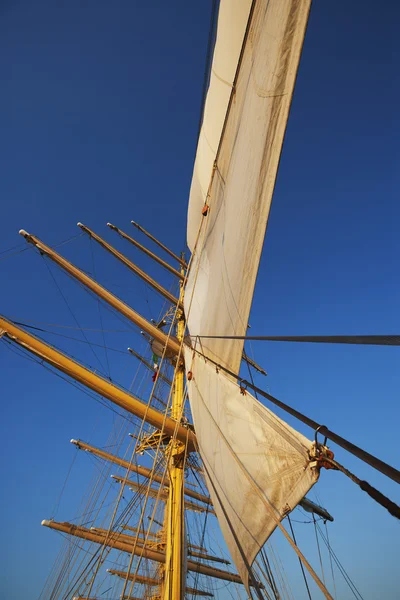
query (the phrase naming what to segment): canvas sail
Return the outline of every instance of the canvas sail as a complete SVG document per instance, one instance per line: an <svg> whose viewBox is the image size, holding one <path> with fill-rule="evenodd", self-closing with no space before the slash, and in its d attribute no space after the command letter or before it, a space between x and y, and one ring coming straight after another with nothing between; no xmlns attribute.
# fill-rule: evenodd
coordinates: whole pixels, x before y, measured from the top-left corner
<svg viewBox="0 0 400 600"><path fill-rule="evenodd" d="M222 46L226 40L235 39L235 60L239 60L240 44L246 30L249 5L236 14L242 19L241 27L233 18L225 22L229 6L236 4L226 0L222 0L218 24L212 71L215 75L210 82L193 174L188 211L188 244L194 255L185 293L185 307L190 333L194 335L245 335L276 176L311 0L256 0L251 15L251 21L235 84L235 88L221 141L222 123L221 112L214 107L219 98L222 110L228 107L227 96L221 93L215 94L214 87L220 88L219 58L223 53ZM203 340L205 353L231 370L238 372L242 354L243 342L224 340ZM225 82L230 95L233 69L230 64L229 77ZM205 219L201 211L206 200L211 209ZM211 151L205 160L207 143ZM226 30L232 28L232 39Z"/></svg>
<svg viewBox="0 0 400 600"><path fill-rule="evenodd" d="M221 0L212 70L196 157L189 202L187 240L193 256L185 293L185 313L193 346L205 356L235 373L239 372L243 348L243 341L200 338L194 336L220 335L224 336L245 335L278 166L311 0L256 0L252 3ZM188 382L188 391L200 452L204 463L208 486L226 542L243 581L247 582L248 569L260 549L286 512L292 510L315 482L318 475L310 466L309 451L311 442L291 428L249 394L242 395L236 383L204 358L187 348L185 352L186 369L194 375ZM204 203L210 206L207 216L201 216Z"/></svg>
<svg viewBox="0 0 400 600"><path fill-rule="evenodd" d="M186 347L185 361L193 376L188 383L188 390L199 449L204 465L203 469L212 501L226 542L233 560L244 583L248 582L248 570L257 554L282 518L295 507L318 479L318 473L309 459L310 441L287 424L264 406L248 392L242 395L240 387L221 371L217 374L214 366Z"/></svg>

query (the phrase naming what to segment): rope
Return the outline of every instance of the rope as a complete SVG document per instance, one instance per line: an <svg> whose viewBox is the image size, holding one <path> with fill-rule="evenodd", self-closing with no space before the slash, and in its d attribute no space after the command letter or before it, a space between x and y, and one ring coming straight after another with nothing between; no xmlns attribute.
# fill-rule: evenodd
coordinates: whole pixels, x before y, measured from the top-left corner
<svg viewBox="0 0 400 600"><path fill-rule="evenodd" d="M80 325L65 296L62 291L53 274L46 260L45 259L43 254L41 254L43 260L48 270L53 281L65 303L67 308L81 332L84 338L91 348L91 350L101 367L102 373L107 373L100 359L92 347L86 335L80 327Z"/></svg>
<svg viewBox="0 0 400 600"><path fill-rule="evenodd" d="M353 335L315 336L235 336L213 335L191 336L191 337L203 339L226 339L235 340L258 341L302 342L317 343L349 344L364 345L393 346L400 346L400 335L392 334L394 335Z"/></svg>
<svg viewBox="0 0 400 600"><path fill-rule="evenodd" d="M345 581L349 587L353 595L359 600L364 600L361 594L358 590L354 583L349 576L340 562L337 556L328 542L318 524L316 524L322 539L327 547L330 555L332 557L336 564Z"/></svg>
<svg viewBox="0 0 400 600"><path fill-rule="evenodd" d="M314 524L314 528L317 546L320 564L321 567L322 579L326 586L325 577L323 566L321 553L320 548L316 525L316 521L314 513L312 513L313 520Z"/></svg>
<svg viewBox="0 0 400 600"><path fill-rule="evenodd" d="M360 487L360 489L365 492L380 505L387 509L390 514L400 520L400 507L366 481L360 479L339 463L333 459L324 456L323 460L329 463L344 474Z"/></svg>
<svg viewBox="0 0 400 600"><path fill-rule="evenodd" d="M299 557L298 558L303 576L309 599L312 600L312 599L311 595L306 576L302 562ZM291 531L294 543L297 547L297 543L292 525L289 514L287 517ZM325 581L324 584L325 586Z"/></svg>
<svg viewBox="0 0 400 600"><path fill-rule="evenodd" d="M270 401L283 410L321 434L374 468L380 472L400 484L400 472L395 468L360 448L344 438L300 412L248 381L240 377L235 373L206 356L194 347L193 351L215 365L219 369L225 372L239 381L244 387L248 387Z"/></svg>
<svg viewBox="0 0 400 600"><path fill-rule="evenodd" d="M102 335L104 347L105 356L108 369L108 378L112 382L110 365L107 350L103 325L103 321L102 316L100 299L99 298L97 303L101 330L102 330ZM97 279L96 275L95 264L94 254L93 247L92 238L90 235L90 246L91 250L92 264L94 279Z"/></svg>
<svg viewBox="0 0 400 600"><path fill-rule="evenodd" d="M329 538L328 529L326 521L324 522L326 534L329 553L330 564L332 580L334 589L334 598L338 597L337 596L336 585L334 574L333 564L332 559L332 555L330 551L330 545Z"/></svg>

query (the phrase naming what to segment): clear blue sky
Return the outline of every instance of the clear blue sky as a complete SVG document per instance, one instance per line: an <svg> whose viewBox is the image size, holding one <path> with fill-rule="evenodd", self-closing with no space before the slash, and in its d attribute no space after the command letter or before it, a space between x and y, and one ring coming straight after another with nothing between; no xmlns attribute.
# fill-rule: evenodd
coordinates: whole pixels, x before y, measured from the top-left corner
<svg viewBox="0 0 400 600"><path fill-rule="evenodd" d="M78 233L76 222L81 221L119 244L105 226L108 220L128 230L133 218L178 252L184 247L187 200L195 151L211 1L94 1L6 0L0 8L0 188L2 227L0 252L16 245L25 246L17 231L22 227L54 245ZM320 334L399 333L399 149L398 3L388 0L378 4L369 0L315 1L311 13L272 208L251 317L252 334ZM51 512L74 454L68 439L76 436L103 445L107 435L106 419L93 435L98 405L40 367L16 356L0 345L2 416L2 577L0 595L8 600L37 598L61 539L39 525ZM254 357L267 368L270 391L397 467L400 376L398 348L253 344ZM332 545L367 600L398 598L398 523L338 473L324 473L317 493L336 519L330 530ZM1 313L17 319L75 325L41 257L31 250L10 256L0 255ZM157 315L157 299L143 294L143 286L95 247L95 268L88 239L78 238L60 250L148 317ZM83 327L100 327L97 306L84 293L52 269ZM398 487L338 450L338 459L399 502ZM134 368L129 357L114 355L109 359L113 378L129 386ZM85 346L48 336L49 340L98 368L95 358ZM109 335L107 344L124 349L138 341L137 335ZM131 253L149 272L153 265ZM351 598L343 587L339 598ZM300 588L295 598L306 597Z"/></svg>

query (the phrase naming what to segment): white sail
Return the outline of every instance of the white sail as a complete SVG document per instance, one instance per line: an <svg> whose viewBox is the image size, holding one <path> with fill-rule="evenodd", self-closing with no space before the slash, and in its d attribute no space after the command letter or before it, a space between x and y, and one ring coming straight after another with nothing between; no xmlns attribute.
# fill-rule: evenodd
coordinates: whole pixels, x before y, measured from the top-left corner
<svg viewBox="0 0 400 600"><path fill-rule="evenodd" d="M215 335L228 336L245 335L278 166L311 0L255 0L250 11L250 2L221 1L212 71L196 158L190 196L187 239L193 258L185 292L185 312L192 343L203 355L235 373L239 372L244 341L206 338ZM235 381L187 347L185 353L186 370L192 371L192 378L188 377L188 391L200 453L204 462L207 483L224 536L240 575L247 583L248 569L258 552L283 516L297 505L317 479L318 474L311 466L309 455L311 442L278 418L248 393L242 395ZM207 216L201 216L204 203L210 206ZM235 87L231 104L228 100L233 82Z"/></svg>
<svg viewBox="0 0 400 600"><path fill-rule="evenodd" d="M185 352L185 362L192 375L188 388L197 439L210 495L225 539L236 567L244 583L248 582L248 567L282 518L296 506L318 479L318 473L309 460L310 441L285 423L247 392L243 396L238 385L224 375L222 371L217 374L214 366L187 348Z"/></svg>
<svg viewBox="0 0 400 600"><path fill-rule="evenodd" d="M188 220L188 246L193 251L200 218L200 213L206 197L212 171L219 144L242 46L251 5L251 0L220 0L216 40L210 74L209 86L204 106L203 119L198 141L197 151L191 187Z"/></svg>
<svg viewBox="0 0 400 600"><path fill-rule="evenodd" d="M194 256L185 294L185 310L191 335L245 335L272 196L311 0L259 0L255 2L248 34L236 80L234 93L221 142L221 131L236 66L220 57L225 57L224 46L228 42L228 55L238 61L240 53L240 44L246 29L250 2L233 2L222 0L210 84L206 100L204 117L197 151L189 203L187 240ZM204 340L202 342L206 354L235 372L239 371L243 342L229 340ZM202 217L202 208L206 199L210 209L207 217ZM236 21L230 9L235 9ZM218 70L221 63L226 71Z"/></svg>

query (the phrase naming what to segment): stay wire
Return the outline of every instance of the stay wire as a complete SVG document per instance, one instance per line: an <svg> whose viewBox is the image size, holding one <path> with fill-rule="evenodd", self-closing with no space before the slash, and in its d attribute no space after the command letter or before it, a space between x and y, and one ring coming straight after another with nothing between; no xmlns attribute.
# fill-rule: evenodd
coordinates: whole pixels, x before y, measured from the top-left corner
<svg viewBox="0 0 400 600"><path fill-rule="evenodd" d="M321 336L239 336L213 335L191 336L191 337L203 339L225 339L234 340L257 341L299 342L312 343L344 344L363 345L394 346L400 346L400 334L388 334L386 335L343 335Z"/></svg>
<svg viewBox="0 0 400 600"><path fill-rule="evenodd" d="M324 585L326 585L325 578L325 574L324 572L322 559L317 529L316 525L317 525L314 513L312 513L313 518L314 528L317 546L319 559L320 563L322 578Z"/></svg>
<svg viewBox="0 0 400 600"><path fill-rule="evenodd" d="M207 361L215 365L217 369L225 372L236 379L240 384L244 388L248 387L270 401L277 406L286 412L332 441L388 477L400 484L400 472L395 468L374 456L330 430L324 425L320 424L289 405L279 400L264 390L241 377L236 373L213 360L194 347L192 351L201 356Z"/></svg>
<svg viewBox="0 0 400 600"><path fill-rule="evenodd" d="M103 322L101 308L100 300L98 297L98 303L97 301L100 324L102 335L104 347L104 351L107 365L108 369L108 377L111 382L112 380L111 376L111 372L105 337ZM94 279L98 279L96 277L95 263L92 238L90 235L90 244L92 260L92 264Z"/></svg>
<svg viewBox="0 0 400 600"><path fill-rule="evenodd" d="M43 254L41 254L43 260L48 270L53 281L65 303L68 309L76 324L80 330L84 338L89 345L93 354L100 365L103 373L107 373L100 359L92 347L86 335L82 329L77 319L59 285L56 279Z"/></svg>
<svg viewBox="0 0 400 600"><path fill-rule="evenodd" d="M353 594L357 600L363 600L363 597L346 571L335 553L325 537L321 529L318 524L316 524L322 539L327 547L329 552L348 586Z"/></svg>
<svg viewBox="0 0 400 600"><path fill-rule="evenodd" d="M325 461L344 474L357 485L359 486L361 490L365 492L374 500L379 504L388 510L391 515L400 520L400 507L366 481L360 479L346 468L335 460L324 456L322 461Z"/></svg>
<svg viewBox="0 0 400 600"><path fill-rule="evenodd" d="M299 557L298 558L303 576L309 599L312 600L312 599L309 587L304 569L302 562ZM297 542L289 515L287 515L287 517L290 528L295 545L297 546Z"/></svg>
<svg viewBox="0 0 400 600"><path fill-rule="evenodd" d="M337 596L336 583L334 573L332 558L332 555L330 551L330 545L329 538L328 529L326 521L324 521L325 528L327 541L327 546L329 555L331 572L332 579L334 590L334 597L336 600Z"/></svg>

